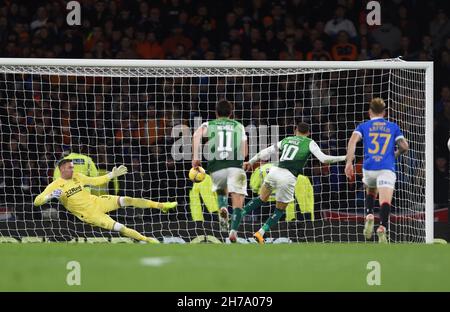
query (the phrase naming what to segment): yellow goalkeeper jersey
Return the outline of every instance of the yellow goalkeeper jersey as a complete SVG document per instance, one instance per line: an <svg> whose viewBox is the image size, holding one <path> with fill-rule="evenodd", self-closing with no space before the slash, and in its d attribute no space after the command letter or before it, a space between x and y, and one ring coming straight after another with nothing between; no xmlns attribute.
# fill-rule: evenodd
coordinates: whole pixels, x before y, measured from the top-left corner
<svg viewBox="0 0 450 312"><path fill-rule="evenodd" d="M44 191L35 198L34 205L39 206L46 203L46 197L52 193L55 189L61 189L62 193L59 200L68 211L78 214L88 212L96 206L97 199L100 197L91 194L83 186L88 185L95 186L107 183L110 179L108 175L105 175L97 177L88 177L80 173L74 173L72 179L66 180L62 178L58 178L48 185Z"/></svg>

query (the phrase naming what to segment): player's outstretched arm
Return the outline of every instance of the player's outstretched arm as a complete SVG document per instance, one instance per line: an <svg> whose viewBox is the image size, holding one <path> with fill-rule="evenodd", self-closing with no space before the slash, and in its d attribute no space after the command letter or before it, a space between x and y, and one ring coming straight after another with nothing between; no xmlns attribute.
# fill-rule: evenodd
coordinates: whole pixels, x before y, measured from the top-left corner
<svg viewBox="0 0 450 312"><path fill-rule="evenodd" d="M105 175L97 177L88 177L82 174L78 173L78 175L77 175L80 179L83 185L87 185L96 186L101 185L106 183L110 180L112 179L126 174L128 171L127 167L123 165L118 166L120 167L114 167L111 172Z"/></svg>
<svg viewBox="0 0 450 312"><path fill-rule="evenodd" d="M315 141L311 141L309 147L312 154L322 163L324 163L329 164L338 162L346 160L346 156L335 156L327 155L322 152L320 148Z"/></svg>
<svg viewBox="0 0 450 312"><path fill-rule="evenodd" d="M201 143L202 137L206 135L207 133L207 123L203 123L194 133L193 138L193 148L192 167L196 168L201 165L201 156L200 158L201 153L200 149L201 147Z"/></svg>
<svg viewBox="0 0 450 312"><path fill-rule="evenodd" d="M395 152L395 157L398 158L401 154L405 154L409 149L409 145L405 138L402 138L397 140L398 149Z"/></svg>
<svg viewBox="0 0 450 312"><path fill-rule="evenodd" d="M35 198L34 203L35 206L40 206L46 203L53 198L58 198L62 195L62 190L58 189L56 185L52 183L53 184L48 185L44 191Z"/></svg>
<svg viewBox="0 0 450 312"><path fill-rule="evenodd" d="M258 161L262 159L266 160L268 157L276 153L279 149L281 142L278 142L278 143L271 146L265 149L264 149L258 153L247 162L244 162L244 163L243 167L246 171L251 169L254 164Z"/></svg>

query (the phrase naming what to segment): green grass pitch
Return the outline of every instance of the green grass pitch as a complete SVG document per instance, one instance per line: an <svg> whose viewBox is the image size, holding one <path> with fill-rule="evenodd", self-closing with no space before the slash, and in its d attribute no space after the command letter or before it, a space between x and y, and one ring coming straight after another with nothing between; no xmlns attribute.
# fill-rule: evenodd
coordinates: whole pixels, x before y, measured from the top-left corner
<svg viewBox="0 0 450 312"><path fill-rule="evenodd" d="M389 245L365 244L318 244L238 245L203 244L180 245L176 244L156 245L128 244L87 244L40 243L34 244L0 244L0 291L271 291L450 291L450 245L393 244ZM68 286L65 281L69 271L65 266L72 260L79 261L81 268L81 286ZM367 267L368 261L379 261L381 285L368 286L366 278L370 271Z"/></svg>

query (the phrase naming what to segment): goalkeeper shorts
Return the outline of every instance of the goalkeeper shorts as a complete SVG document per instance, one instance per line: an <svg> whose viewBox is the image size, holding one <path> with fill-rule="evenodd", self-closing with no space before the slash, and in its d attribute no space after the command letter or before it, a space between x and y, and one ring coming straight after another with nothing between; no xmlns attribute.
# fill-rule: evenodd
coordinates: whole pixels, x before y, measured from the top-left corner
<svg viewBox="0 0 450 312"><path fill-rule="evenodd" d="M275 198L277 202L288 203L292 202L294 199L295 187L297 180L295 176L287 169L281 168L274 166L270 170L263 182L272 189L275 189Z"/></svg>
<svg viewBox="0 0 450 312"><path fill-rule="evenodd" d="M104 213L98 212L92 212L94 213L83 214L77 217L81 220L93 226L96 226L105 229L109 230L113 230L113 226L117 222L114 220L108 215Z"/></svg>
<svg viewBox="0 0 450 312"><path fill-rule="evenodd" d="M88 211L81 212L75 214L79 219L94 226L100 227L108 230L112 230L115 222L107 213L116 210L120 207L119 201L119 196L105 195L97 197L93 203L92 208Z"/></svg>
<svg viewBox="0 0 450 312"><path fill-rule="evenodd" d="M119 196L107 195L103 195L98 197L96 201L94 207L95 205L96 210L106 213L119 209L121 207L119 203Z"/></svg>

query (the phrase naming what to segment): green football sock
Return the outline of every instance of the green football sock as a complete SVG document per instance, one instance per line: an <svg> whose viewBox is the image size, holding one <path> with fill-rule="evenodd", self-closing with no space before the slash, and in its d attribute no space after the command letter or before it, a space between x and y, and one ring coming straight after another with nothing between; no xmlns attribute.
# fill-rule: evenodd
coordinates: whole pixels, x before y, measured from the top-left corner
<svg viewBox="0 0 450 312"><path fill-rule="evenodd" d="M263 201L259 198L261 197L255 197L257 198L253 198L244 208L244 210L243 214L245 215L258 208L263 204Z"/></svg>
<svg viewBox="0 0 450 312"><path fill-rule="evenodd" d="M276 208L274 213L266 222L263 226L262 228L264 231L265 232L269 231L270 228L274 225L280 220L284 213L284 210L279 210L281 209Z"/></svg>
<svg viewBox="0 0 450 312"><path fill-rule="evenodd" d="M228 196L222 195L218 195L218 203L219 209L224 207L227 208L228 206Z"/></svg>
<svg viewBox="0 0 450 312"><path fill-rule="evenodd" d="M237 231L238 228L242 218L242 214L243 210L240 208L234 208L233 211L231 223L231 229Z"/></svg>

